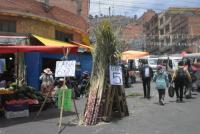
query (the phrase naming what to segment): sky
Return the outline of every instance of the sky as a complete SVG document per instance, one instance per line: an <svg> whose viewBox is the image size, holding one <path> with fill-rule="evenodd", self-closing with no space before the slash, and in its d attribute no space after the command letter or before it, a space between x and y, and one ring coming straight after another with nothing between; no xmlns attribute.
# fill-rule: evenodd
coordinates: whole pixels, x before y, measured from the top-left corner
<svg viewBox="0 0 200 134"><path fill-rule="evenodd" d="M110 14L113 15L123 15L132 17L135 15L140 16L148 9L152 9L156 11L157 12L161 12L165 10L170 7L199 7L200 9L200 0L90 0L90 14L94 16L97 15L103 14L104 15L109 15L109 6L110 8Z"/></svg>

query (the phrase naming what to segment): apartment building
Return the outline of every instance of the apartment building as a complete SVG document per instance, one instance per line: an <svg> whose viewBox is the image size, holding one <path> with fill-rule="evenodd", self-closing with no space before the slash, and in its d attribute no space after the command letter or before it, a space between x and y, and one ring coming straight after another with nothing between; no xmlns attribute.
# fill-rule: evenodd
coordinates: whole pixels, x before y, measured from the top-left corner
<svg viewBox="0 0 200 134"><path fill-rule="evenodd" d="M158 49L159 38L158 21L158 14L155 14L149 21L144 24L144 28L145 32L144 32L146 35L146 50L150 52L150 53L154 53L155 54L154 50L155 51L157 49Z"/></svg>
<svg viewBox="0 0 200 134"><path fill-rule="evenodd" d="M155 54L160 53L180 53L181 51L194 52L200 52L200 46L199 48L200 38L200 8L176 8L172 7L174 8L169 8L168 10L154 16L149 20L144 26L146 37L146 41L149 51ZM155 38L158 37L158 40Z"/></svg>

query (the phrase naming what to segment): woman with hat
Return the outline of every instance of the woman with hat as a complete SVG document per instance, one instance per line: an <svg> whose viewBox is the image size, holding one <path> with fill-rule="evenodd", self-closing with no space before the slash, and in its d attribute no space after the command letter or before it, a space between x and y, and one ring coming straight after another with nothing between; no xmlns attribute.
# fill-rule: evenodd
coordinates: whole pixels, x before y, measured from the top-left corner
<svg viewBox="0 0 200 134"><path fill-rule="evenodd" d="M164 70L162 65L158 65L157 68L157 70L153 78L153 82L154 81L156 85L156 89L158 90L159 99L159 103L160 105L164 105L164 103L165 91L169 84L168 76L166 72Z"/></svg>
<svg viewBox="0 0 200 134"><path fill-rule="evenodd" d="M51 93L53 89L54 84L54 80L52 70L51 72L50 68L47 68L43 70L43 72L39 78L42 82L41 87L41 91L43 95L48 95L50 92L50 98L52 96Z"/></svg>

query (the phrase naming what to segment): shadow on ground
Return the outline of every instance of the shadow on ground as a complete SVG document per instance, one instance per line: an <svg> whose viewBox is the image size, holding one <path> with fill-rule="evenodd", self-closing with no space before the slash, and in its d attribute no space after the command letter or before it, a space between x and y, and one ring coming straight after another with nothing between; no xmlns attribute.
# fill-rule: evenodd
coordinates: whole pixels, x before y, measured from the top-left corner
<svg viewBox="0 0 200 134"><path fill-rule="evenodd" d="M37 112L31 112L29 117L18 118L10 119L0 118L0 128L8 127L11 126L21 124L32 122L44 121L45 120L51 119L55 119L60 117L60 111L58 109L54 108L50 108L46 110L41 112L41 114L35 119ZM76 113L74 112L63 112L63 117L72 116L72 115L76 116Z"/></svg>

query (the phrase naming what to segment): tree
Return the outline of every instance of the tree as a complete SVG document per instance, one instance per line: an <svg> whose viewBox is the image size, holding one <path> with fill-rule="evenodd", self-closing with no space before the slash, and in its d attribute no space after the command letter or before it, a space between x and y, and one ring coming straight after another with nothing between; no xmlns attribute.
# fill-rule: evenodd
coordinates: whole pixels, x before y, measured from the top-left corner
<svg viewBox="0 0 200 134"><path fill-rule="evenodd" d="M104 95L104 89L105 91L108 84L109 64L115 65L118 60L120 42L117 37L118 33L118 32L113 30L111 27L110 23L107 21L102 21L102 23L94 30L96 40L96 44L94 48L93 57L93 68L91 76L88 100L86 105L84 119L84 123L87 125L93 125L97 123L102 110L101 109L102 96Z"/></svg>

